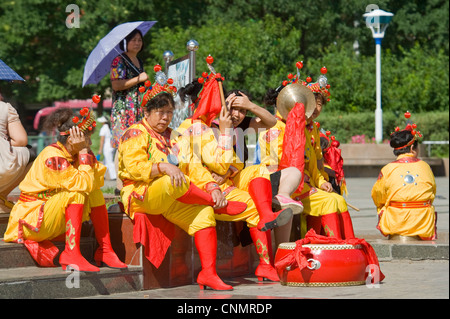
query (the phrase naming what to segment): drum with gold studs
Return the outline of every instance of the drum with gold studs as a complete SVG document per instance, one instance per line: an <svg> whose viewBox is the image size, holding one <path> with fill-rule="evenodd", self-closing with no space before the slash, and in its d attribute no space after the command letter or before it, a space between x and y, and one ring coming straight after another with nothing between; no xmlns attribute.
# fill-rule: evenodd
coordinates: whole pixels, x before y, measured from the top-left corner
<svg viewBox="0 0 450 319"><path fill-rule="evenodd" d="M288 286L343 286L362 285L366 283L366 270L368 263L365 255L360 245L340 244L306 244L301 247L310 249L306 256L308 263L307 267L301 269L297 267L293 268L287 267L281 269L277 267L277 271L280 278L280 284ZM283 243L279 245L275 258L275 264L288 254L291 254L296 247L296 243L291 242L289 243Z"/></svg>

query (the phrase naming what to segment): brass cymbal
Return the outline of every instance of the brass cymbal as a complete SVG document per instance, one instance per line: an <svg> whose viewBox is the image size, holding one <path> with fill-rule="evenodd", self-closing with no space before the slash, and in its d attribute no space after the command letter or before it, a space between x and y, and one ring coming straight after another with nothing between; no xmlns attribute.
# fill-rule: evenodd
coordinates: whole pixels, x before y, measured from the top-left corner
<svg viewBox="0 0 450 319"><path fill-rule="evenodd" d="M296 82L288 85L282 89L277 98L276 105L278 111L284 120L287 120L288 115L290 111L295 105L295 103L299 102L304 104L305 108L305 114L306 118L310 118L315 109L316 104L314 95L310 89L300 83Z"/></svg>

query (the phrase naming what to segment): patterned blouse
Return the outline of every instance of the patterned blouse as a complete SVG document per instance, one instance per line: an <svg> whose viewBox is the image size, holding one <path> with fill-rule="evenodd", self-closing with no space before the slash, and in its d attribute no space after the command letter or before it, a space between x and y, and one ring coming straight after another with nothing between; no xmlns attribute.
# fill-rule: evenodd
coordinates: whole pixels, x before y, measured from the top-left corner
<svg viewBox="0 0 450 319"><path fill-rule="evenodd" d="M140 107L141 99L141 95L138 89L139 89L140 84L139 84L126 90L118 91L113 91L112 99L113 103L111 115L111 129L112 133L111 144L112 148L118 148L120 139L126 129L135 123L139 122L143 116L143 112ZM133 65L131 61L125 56L118 55L112 62L110 74L111 81L118 80L130 79L137 76L144 71L143 69ZM141 66L143 65L142 61L139 59Z"/></svg>

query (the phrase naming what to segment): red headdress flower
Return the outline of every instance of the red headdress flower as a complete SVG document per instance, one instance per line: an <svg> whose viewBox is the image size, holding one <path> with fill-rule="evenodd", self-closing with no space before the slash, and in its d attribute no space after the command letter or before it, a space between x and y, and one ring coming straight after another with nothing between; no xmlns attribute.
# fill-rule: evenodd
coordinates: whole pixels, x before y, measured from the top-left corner
<svg viewBox="0 0 450 319"><path fill-rule="evenodd" d="M417 130L417 126L418 125L409 123L409 118L411 117L411 113L408 111L404 113L404 116L407 121L407 123L404 129L402 130L397 126L394 131L394 132L391 133L391 137L394 133L402 131L410 131L413 136L413 137L406 145L395 148L394 147L395 150L404 148L409 146L413 144L417 139L422 137L422 136L421 132Z"/></svg>
<svg viewBox="0 0 450 319"><path fill-rule="evenodd" d="M316 82L312 82L312 79L309 75L304 81L300 79L300 69L303 68L303 61L296 62L297 72L296 76L291 73L287 76L288 80L283 81L283 86L286 86L292 83L298 82L307 87L314 93L322 94L324 98L329 102L331 93L329 92L330 84L328 84L328 80L325 74L327 73L327 69L325 66L320 69L321 74L318 78Z"/></svg>
<svg viewBox="0 0 450 319"><path fill-rule="evenodd" d="M81 118L77 116L73 116L72 118L72 122L76 124L82 132L88 131L92 131L96 126L96 122L92 112L88 107L84 107L79 111ZM96 95L92 96L92 101L97 104L100 102L100 96ZM70 135L70 130L68 130L64 132L60 132L60 135Z"/></svg>
<svg viewBox="0 0 450 319"><path fill-rule="evenodd" d="M163 69L158 64L154 66L154 71L156 72L155 77L155 82L152 87L151 81L146 81L143 86L140 87L139 90L141 93L145 92L142 98L141 107L144 107L149 101L162 92L166 92L171 94L175 97L177 93L177 88L171 84L173 84L173 79L167 77L165 73L161 71Z"/></svg>

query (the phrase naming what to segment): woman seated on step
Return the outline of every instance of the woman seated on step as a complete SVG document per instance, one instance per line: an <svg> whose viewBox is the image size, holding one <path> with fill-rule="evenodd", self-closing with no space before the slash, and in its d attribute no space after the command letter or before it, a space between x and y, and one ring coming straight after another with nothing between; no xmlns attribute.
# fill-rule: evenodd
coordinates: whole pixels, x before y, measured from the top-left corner
<svg viewBox="0 0 450 319"><path fill-rule="evenodd" d="M99 268L89 263L80 253L80 239L82 222L91 220L95 230L95 236L99 244L94 256L95 261L99 266L103 261L108 267L119 268L127 268L126 264L122 263L112 249L109 235L108 216L103 195L100 189L104 183L103 179L106 167L97 160L90 149L91 141L91 135L96 125L92 112L85 106L78 115L68 108L62 108L47 116L44 126L48 131L57 130L57 142L44 148L19 186L21 193L18 201L11 212L9 222L4 237L5 242L23 243L40 266L54 266L54 259L59 251L51 241L65 233L65 248L59 258L59 262L64 270L68 265L80 271L97 272Z"/></svg>
<svg viewBox="0 0 450 319"><path fill-rule="evenodd" d="M149 252L146 256L157 268L164 257L171 240L170 234L164 232L169 222L176 225L193 237L199 254L202 268L196 280L201 288L208 287L217 290L233 290L232 286L225 284L216 274L216 262L217 240L215 214L233 215L243 212L247 207L245 203L227 201L220 190L216 189L206 192L195 186L179 167L178 153L184 154L183 148L188 147L188 141L184 139L171 139L172 131L169 127L173 116L176 89L167 83L168 79L159 66L155 66L156 78L160 81L147 88L141 103L144 113L144 118L127 129L121 138L119 149L119 177L124 185L121 194L126 214L134 221L134 234ZM148 239L155 238L155 232L161 231L158 242ZM160 227L154 227L155 221L159 223ZM153 259L154 254L160 255ZM165 218L150 218L163 216ZM156 265L154 260L160 261Z"/></svg>

